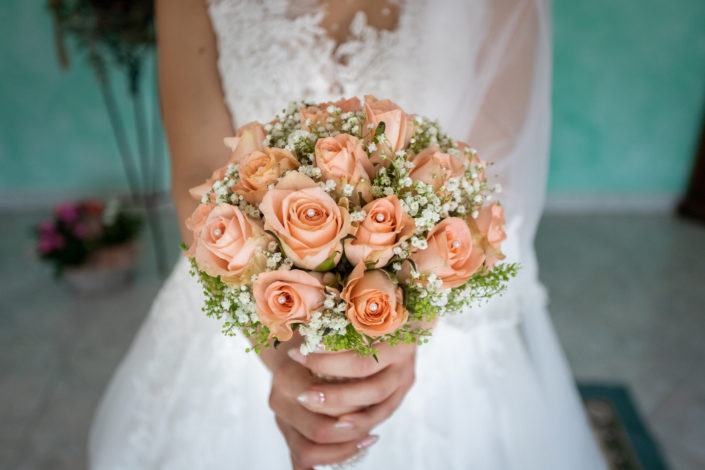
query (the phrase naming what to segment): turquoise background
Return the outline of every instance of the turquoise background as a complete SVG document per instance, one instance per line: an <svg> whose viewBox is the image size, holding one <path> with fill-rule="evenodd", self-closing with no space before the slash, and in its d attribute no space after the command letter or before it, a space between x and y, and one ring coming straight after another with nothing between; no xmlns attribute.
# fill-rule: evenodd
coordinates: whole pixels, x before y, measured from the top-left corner
<svg viewBox="0 0 705 470"><path fill-rule="evenodd" d="M554 5L554 122L549 187L551 194L580 194L677 195L683 191L692 162L705 104L705 0L592 0L555 0ZM42 1L3 0L0 5L0 154L0 196L6 199L103 194L127 189L126 181L97 85L86 62L74 53L71 68L59 71L54 48L51 19ZM117 96L125 103L125 84L119 75L112 80ZM149 108L154 93L149 76L145 80ZM131 123L131 109L125 106L122 111ZM165 176L160 187L165 188L169 177Z"/></svg>

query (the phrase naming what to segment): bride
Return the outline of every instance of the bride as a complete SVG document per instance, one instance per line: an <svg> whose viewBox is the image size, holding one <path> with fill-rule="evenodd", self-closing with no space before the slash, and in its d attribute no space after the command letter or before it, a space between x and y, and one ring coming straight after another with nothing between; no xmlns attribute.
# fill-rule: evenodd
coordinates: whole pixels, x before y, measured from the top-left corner
<svg viewBox="0 0 705 470"><path fill-rule="evenodd" d="M548 0L209 0L158 0L157 5L158 56L162 109L172 157L172 193L184 236L183 222L195 207L187 192L229 158L221 139L234 134L236 127L253 120L267 121L291 99L320 102L367 94L390 99L406 110L438 120L449 134L471 143L493 165L487 173L504 187L502 198L507 218L507 261L521 262L522 269L504 296L460 316L440 319L429 344L419 346L381 349L379 363L347 353L302 355L283 346L260 356L245 353L246 339L222 336L219 323L201 314L202 295L184 260L177 264L108 388L94 420L89 446L89 464L91 469L303 469L340 462L367 452L356 469L444 469L599 470L605 467L589 428L564 358L548 318L545 295L539 283L533 241L542 206L548 153L551 43ZM320 382L312 373L357 378L341 383Z"/></svg>

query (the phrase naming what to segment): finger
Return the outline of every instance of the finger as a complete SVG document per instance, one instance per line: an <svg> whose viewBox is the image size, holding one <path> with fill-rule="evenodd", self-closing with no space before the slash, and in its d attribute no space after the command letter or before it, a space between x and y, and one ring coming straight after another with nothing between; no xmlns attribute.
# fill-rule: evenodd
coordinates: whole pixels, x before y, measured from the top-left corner
<svg viewBox="0 0 705 470"><path fill-rule="evenodd" d="M310 411L295 402L290 402L280 394L274 392L270 398L270 406L279 419L296 430L310 441L320 444L326 444L341 443L366 437L366 431L357 429L353 423L339 422L337 418L332 418L328 416Z"/></svg>
<svg viewBox="0 0 705 470"><path fill-rule="evenodd" d="M401 404L409 388L405 386L400 388L384 401L367 409L364 411L343 415L339 418L341 422L350 422L357 428L369 432L377 426L388 419L396 410Z"/></svg>
<svg viewBox="0 0 705 470"><path fill-rule="evenodd" d="M374 444L378 438L377 436L367 436L360 440L343 443L321 445L313 442L307 439L293 428L278 420L278 424L284 435L290 450L292 461L301 468L309 468L318 465L327 465L342 462L354 456L363 449L367 448Z"/></svg>
<svg viewBox="0 0 705 470"><path fill-rule="evenodd" d="M304 356L296 347L287 351L291 359L303 365L313 372L322 376L357 378L367 377L376 373L385 368L392 363L397 362L403 357L413 352L410 347L405 345L392 348L387 345L381 344L376 359L372 357L362 357L351 351L334 354L311 354Z"/></svg>
<svg viewBox="0 0 705 470"><path fill-rule="evenodd" d="M278 427L280 431L284 437L286 441L288 446L290 447L289 440L290 433L289 426L284 423L280 418L276 417L275 420ZM315 470L312 466L306 467L300 465L295 461L292 453L290 451L290 455L292 466L292 470Z"/></svg>
<svg viewBox="0 0 705 470"><path fill-rule="evenodd" d="M377 404L383 401L393 394L413 372L413 363L406 362L388 367L366 379L354 382L344 383L316 384L297 398L304 406L313 411L319 411L332 407L337 408L345 406L356 407L364 407Z"/></svg>

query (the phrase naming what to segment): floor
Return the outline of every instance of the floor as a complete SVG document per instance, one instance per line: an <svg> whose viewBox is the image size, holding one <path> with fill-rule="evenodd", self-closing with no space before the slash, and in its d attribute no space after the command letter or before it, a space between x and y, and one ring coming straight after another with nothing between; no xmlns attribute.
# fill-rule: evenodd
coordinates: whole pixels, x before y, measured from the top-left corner
<svg viewBox="0 0 705 470"><path fill-rule="evenodd" d="M624 216L614 215L547 215L539 229L538 248L544 281L552 296L551 310L557 330L578 380L588 381L628 383L648 423L664 449L668 460L675 470L705 469L705 340L705 227L663 215ZM50 270L34 260L30 228L42 214L0 214L2 239L0 253L0 469L84 469L85 444L93 410L106 383L141 322L160 283L146 239L137 280L130 289L118 291L105 298L76 298L52 278ZM176 238L165 241L172 260L179 256ZM175 235L175 226L171 213L164 213L164 222Z"/></svg>

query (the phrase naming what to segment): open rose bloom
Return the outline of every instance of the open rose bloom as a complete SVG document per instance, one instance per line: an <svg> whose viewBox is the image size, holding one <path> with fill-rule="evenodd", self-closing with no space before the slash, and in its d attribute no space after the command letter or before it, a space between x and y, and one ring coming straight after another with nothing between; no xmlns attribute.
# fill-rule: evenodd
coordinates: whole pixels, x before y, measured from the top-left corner
<svg viewBox="0 0 705 470"><path fill-rule="evenodd" d="M200 203L186 224L193 233L193 241L186 251L207 296L206 314L223 319L226 334L242 333L253 339L254 351L297 338L304 354L323 348L330 350L352 349L363 355L375 355L377 343L422 343L432 332L426 327L438 316L461 313L502 292L519 267L505 263L501 245L505 238L504 210L498 202L491 200L500 187L488 185L487 165L469 145L444 134L437 123L406 112L397 103L367 95L362 101L356 97L323 103L293 103L268 124L248 123L224 141L232 156L207 181L189 191Z"/></svg>

